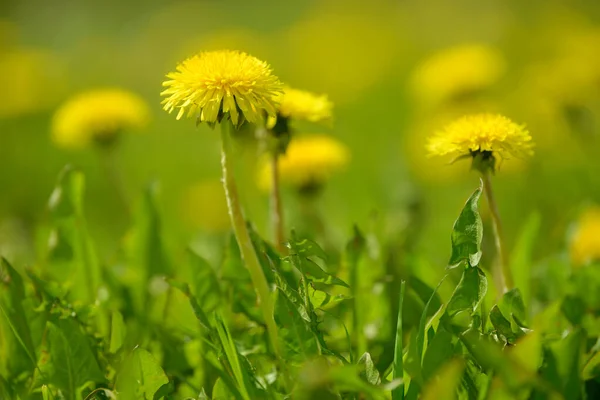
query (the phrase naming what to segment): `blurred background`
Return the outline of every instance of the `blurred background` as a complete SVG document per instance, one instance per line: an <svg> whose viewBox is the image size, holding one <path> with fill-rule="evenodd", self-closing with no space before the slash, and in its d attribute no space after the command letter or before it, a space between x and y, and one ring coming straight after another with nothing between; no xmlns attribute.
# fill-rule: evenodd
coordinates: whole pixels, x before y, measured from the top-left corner
<svg viewBox="0 0 600 400"><path fill-rule="evenodd" d="M410 239L416 265L430 265L441 274L450 253L449 232L466 198L479 184L467 161L448 165L446 160L427 159L424 149L426 138L455 117L474 112L499 112L528 127L536 143L536 155L530 160L502 160L494 181L509 249L529 220L541 221L541 237L534 250L539 260L568 246L569 233L581 210L600 201L600 3L592 0L392 1L388 0L238 1L71 1L13 0L0 3L0 252L15 262L34 263L47 216L47 203L61 168L70 163L86 172L86 212L89 228L103 260L111 257L120 246L132 222L94 148L71 150L55 146L50 135L53 112L69 97L87 89L118 87L137 93L149 104L151 119L144 129L123 134L111 160L128 202L135 204L148 184L157 183L165 233L178 249L191 242L200 248L224 235L229 230L219 181L219 134L205 126L195 127L193 120L179 121L161 110L161 83L178 62L202 50L240 49L269 62L280 79L293 87L328 94L335 105L335 122L330 128L311 124L297 125L299 131L330 134L349 146L352 159L344 172L333 177L318 202L331 241L339 247L351 236L353 223L386 238ZM268 199L256 185L256 148L248 147L240 153L240 180L247 216L268 237ZM285 192L288 227L297 224L294 194Z"/></svg>

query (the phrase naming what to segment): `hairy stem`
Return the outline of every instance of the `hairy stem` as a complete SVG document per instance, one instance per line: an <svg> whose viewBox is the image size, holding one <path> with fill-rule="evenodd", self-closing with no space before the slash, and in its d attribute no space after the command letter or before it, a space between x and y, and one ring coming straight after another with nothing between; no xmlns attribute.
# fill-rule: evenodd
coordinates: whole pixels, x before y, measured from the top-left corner
<svg viewBox="0 0 600 400"><path fill-rule="evenodd" d="M221 123L222 141L222 150L221 159L223 178L223 182L231 223L240 251L242 259L250 274L253 285L257 294L257 298L263 317L265 321L270 343L275 354L279 359L279 351L276 327L273 314L274 310L270 290L250 237L243 214L233 173L232 161L230 160L232 148L230 133L230 129L234 129L230 121L225 121Z"/></svg>
<svg viewBox="0 0 600 400"><path fill-rule="evenodd" d="M502 239L502 229L501 222L491 183L490 171L488 170L482 173L483 177L485 194L488 202L489 208L491 213L495 244L497 252L497 264L495 274L499 290L503 293L513 288L514 284L512 273L508 264Z"/></svg>
<svg viewBox="0 0 600 400"><path fill-rule="evenodd" d="M284 226L280 188L279 168L278 161L279 155L275 150L271 155L271 190L270 194L271 200L270 209L272 228L276 247L280 252L284 251L285 236L284 235Z"/></svg>

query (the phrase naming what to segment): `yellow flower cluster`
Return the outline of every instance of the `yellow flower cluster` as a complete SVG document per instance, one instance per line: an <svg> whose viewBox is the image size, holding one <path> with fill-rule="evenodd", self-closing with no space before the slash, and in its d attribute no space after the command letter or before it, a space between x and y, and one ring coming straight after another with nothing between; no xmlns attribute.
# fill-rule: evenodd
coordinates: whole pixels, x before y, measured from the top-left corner
<svg viewBox="0 0 600 400"><path fill-rule="evenodd" d="M572 238L570 246L570 254L572 262L576 266L581 266L594 261L600 261L600 207L596 206L587 210L580 216L576 232Z"/></svg>
<svg viewBox="0 0 600 400"><path fill-rule="evenodd" d="M451 123L428 140L427 149L431 156L443 156L448 155L459 157L479 151L484 152L491 152L495 155L506 158L511 155L518 157L533 155L533 143L529 132L522 126L501 115L489 114L476 114L462 117Z"/></svg>
<svg viewBox="0 0 600 400"><path fill-rule="evenodd" d="M328 99L327 95L319 95L306 91L285 87L283 92L277 99L280 104L278 110L278 116L295 120L303 120L316 123L331 120L332 116L333 103Z"/></svg>
<svg viewBox="0 0 600 400"><path fill-rule="evenodd" d="M275 98L282 90L282 84L272 71L268 64L242 52L225 50L219 51L202 52L184 61L177 66L177 71L167 74L168 80L162 84L167 88L160 94L167 97L163 100L164 109L170 113L178 108L177 119L181 118L186 112L188 117L195 116L202 122L213 124L220 121L227 114L234 126L239 126L246 120L256 124L263 120L265 111L269 116L275 117L277 104Z"/></svg>
<svg viewBox="0 0 600 400"><path fill-rule="evenodd" d="M52 123L52 139L59 146L69 148L81 148L96 142L103 143L112 141L121 132L128 129L143 127L148 121L149 113L146 103L138 96L130 92L116 88L94 90L78 94L70 99L59 108L55 114Z"/></svg>
<svg viewBox="0 0 600 400"><path fill-rule="evenodd" d="M418 67L414 73L411 84L416 97L425 102L435 103L450 100L468 94L484 90L497 82L504 72L505 64L502 55L496 50L485 45L474 44L454 47L447 49L435 54Z"/></svg>
<svg viewBox="0 0 600 400"><path fill-rule="evenodd" d="M298 189L322 185L334 174L346 166L350 157L348 149L340 142L330 137L323 135L313 135L309 136L299 136L291 142L285 154L278 161L280 177L283 183ZM268 190L271 184L271 165L266 158L259 171L259 184L263 189Z"/></svg>

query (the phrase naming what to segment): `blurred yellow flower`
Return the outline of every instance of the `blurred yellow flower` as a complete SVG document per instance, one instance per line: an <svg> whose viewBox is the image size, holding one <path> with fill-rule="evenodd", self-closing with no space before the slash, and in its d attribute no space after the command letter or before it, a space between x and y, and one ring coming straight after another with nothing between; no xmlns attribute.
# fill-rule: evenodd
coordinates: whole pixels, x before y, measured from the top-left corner
<svg viewBox="0 0 600 400"><path fill-rule="evenodd" d="M299 136L292 141L287 149L286 153L279 158L278 163L281 182L300 190L317 187L325 183L332 175L345 167L349 161L350 156L349 151L345 145L331 137L323 135L312 135L310 136ZM259 186L265 190L269 190L271 185L271 162L265 158L259 170Z"/></svg>
<svg viewBox="0 0 600 400"><path fill-rule="evenodd" d="M521 125L516 124L506 117L499 115L483 113L465 116L451 123L428 140L427 149L431 156L441 156L450 155L457 157L468 155L474 152L489 152L504 158L511 155L518 157L533 154L533 143L529 132Z"/></svg>
<svg viewBox="0 0 600 400"><path fill-rule="evenodd" d="M276 116L276 102L273 98L281 92L282 85L278 78L272 74L272 70L268 64L243 52L224 50L216 51L202 52L184 61L177 66L177 71L167 74L168 80L162 83L167 88L160 94L167 97L163 100L164 109L170 113L178 107L177 120L187 112L188 117L195 116L202 122L213 124L220 121L224 114L228 114L233 124L238 127L246 120L253 123L261 122L265 112L270 116Z"/></svg>
<svg viewBox="0 0 600 400"><path fill-rule="evenodd" d="M583 212L579 219L577 228L575 233L571 240L570 251L571 260L575 266L580 266L595 261L600 261L600 207L594 206Z"/></svg>
<svg viewBox="0 0 600 400"><path fill-rule="evenodd" d="M505 63L501 54L495 49L485 45L473 44L454 47L440 51L424 61L413 73L411 84L413 92L418 99L427 103L436 103L450 100L487 89L499 80L505 70Z"/></svg>
<svg viewBox="0 0 600 400"><path fill-rule="evenodd" d="M74 96L62 105L55 113L52 123L52 139L59 146L69 148L81 148L95 142L103 144L110 143L124 130L144 127L149 117L149 111L145 102L135 94L119 88L108 88L87 91Z"/></svg>
<svg viewBox="0 0 600 400"><path fill-rule="evenodd" d="M6 52L0 52L0 86L2 90L0 94L0 117L15 116L47 109L52 107L58 102L66 87L66 72L60 59L55 54L45 51L36 49L17 48Z"/></svg>
<svg viewBox="0 0 600 400"><path fill-rule="evenodd" d="M182 218L190 227L203 229L208 232L223 232L230 229L230 222L222 183L217 179L199 182L189 187L185 192L182 199Z"/></svg>
<svg viewBox="0 0 600 400"><path fill-rule="evenodd" d="M311 122L321 122L331 120L332 116L333 103L328 98L325 94L319 95L311 92L285 87L284 92L277 98L280 104L278 110L278 116L295 120L303 120Z"/></svg>

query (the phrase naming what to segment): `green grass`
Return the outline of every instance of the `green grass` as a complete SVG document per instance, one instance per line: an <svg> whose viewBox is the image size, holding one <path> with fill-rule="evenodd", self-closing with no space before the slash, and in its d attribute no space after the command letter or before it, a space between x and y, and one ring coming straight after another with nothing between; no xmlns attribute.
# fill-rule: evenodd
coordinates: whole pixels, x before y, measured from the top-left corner
<svg viewBox="0 0 600 400"><path fill-rule="evenodd" d="M599 391L600 361L598 354L598 296L592 289L600 286L600 272L592 267L575 271L563 281L565 295L548 299L534 311L529 289L526 303L519 287L499 294L481 265L482 237L486 234L478 209L482 187L476 189L450 230L451 256L443 280L433 288L414 275L405 276L401 282L386 274L370 255L373 246L392 248L397 245L361 232L358 227L342 253L325 251L313 240L291 232L287 255L281 255L252 229L253 243L272 291L280 357L270 345L251 281L233 238L223 246L223 263L214 266L191 249L180 258L168 252L156 203L156 191L150 186L135 212L135 223L115 260L100 262L86 227L83 199L85 179L82 173L69 167L63 171L50 201L51 232L43 263L35 268L14 267L2 260L0 394L7 399L98 399L116 397L120 399L277 399L291 397L301 399L417 399L481 399L594 398ZM522 234L511 267L525 269L537 222L535 217Z"/></svg>

